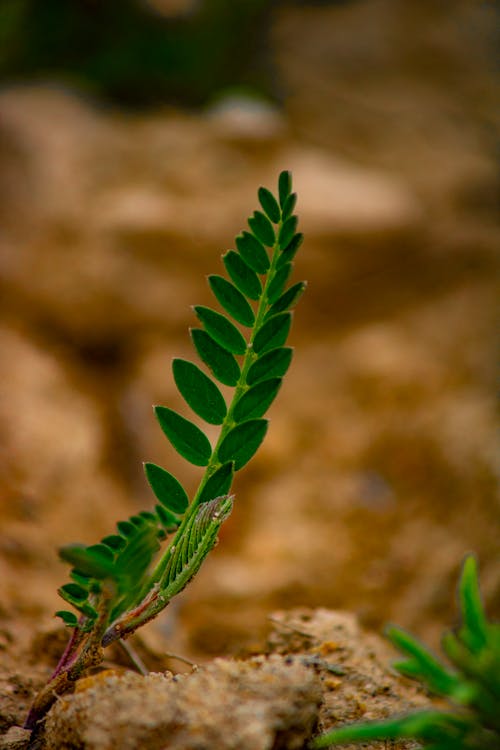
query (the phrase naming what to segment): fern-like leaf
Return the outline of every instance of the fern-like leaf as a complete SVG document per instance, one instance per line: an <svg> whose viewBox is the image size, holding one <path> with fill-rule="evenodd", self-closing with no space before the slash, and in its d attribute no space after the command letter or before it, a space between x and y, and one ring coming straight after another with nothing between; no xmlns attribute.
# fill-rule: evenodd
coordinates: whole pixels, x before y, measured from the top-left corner
<svg viewBox="0 0 500 750"><path fill-rule="evenodd" d="M59 589L60 596L75 609L76 614L63 609L56 613L73 632L71 641L49 684L32 711L26 724L33 727L55 698L62 684L63 689L97 659L103 646L127 635L159 613L196 573L217 539L218 531L233 507L229 494L233 477L255 454L266 434L268 423L264 415L277 394L292 357L292 349L285 346L292 320L290 310L304 289L304 282L287 287L294 256L302 241L294 211L296 201L289 171L279 174L277 196L263 186L258 192L260 207L248 218L248 227L236 237L236 248L223 255L223 264L229 278L213 273L207 280L220 310L198 305L193 309L202 327L189 330L200 364L176 357L171 368L179 392L196 417L219 428L218 437L210 441L203 428L184 415L162 405L154 408L160 427L175 450L189 462L204 469L192 501L177 478L162 467L149 462L144 465L146 477L158 502L152 511L142 511L117 524L116 533L107 535L98 545L69 545L61 549L61 558L71 565L70 581ZM228 397L220 391L218 382L233 390ZM157 554L167 535L171 535L162 556Z"/></svg>

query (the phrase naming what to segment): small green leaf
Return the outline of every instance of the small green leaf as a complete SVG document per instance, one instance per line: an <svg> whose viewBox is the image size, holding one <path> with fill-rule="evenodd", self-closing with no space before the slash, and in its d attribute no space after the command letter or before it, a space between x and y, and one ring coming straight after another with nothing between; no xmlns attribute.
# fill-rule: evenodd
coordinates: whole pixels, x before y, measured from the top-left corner
<svg viewBox="0 0 500 750"><path fill-rule="evenodd" d="M194 309L198 318L204 326L207 332L215 341L232 354L240 355L246 353L247 344L242 334L224 315L204 306L195 306Z"/></svg>
<svg viewBox="0 0 500 750"><path fill-rule="evenodd" d="M272 305L279 297L282 293L285 285L289 277L293 267L291 263L286 263L278 269L268 287L267 294L268 302Z"/></svg>
<svg viewBox="0 0 500 750"><path fill-rule="evenodd" d="M144 470L148 481L156 497L162 505L164 507L174 513L183 514L187 507L189 502L188 497L184 489L178 480L170 473L161 467L153 463L148 462L144 464Z"/></svg>
<svg viewBox="0 0 500 750"><path fill-rule="evenodd" d="M236 246L242 258L246 264L258 274L262 274L266 273L270 266L270 262L267 252L263 246L254 235L246 231L244 231L236 237Z"/></svg>
<svg viewBox="0 0 500 750"><path fill-rule="evenodd" d="M137 587L141 585L141 577L149 566L153 556L159 548L157 529L147 522L145 525L137 529L135 536L119 554L116 563L118 575L122 582L122 587L128 591L132 587Z"/></svg>
<svg viewBox="0 0 500 750"><path fill-rule="evenodd" d="M72 612L64 610L59 610L55 612L55 616L60 617L65 625L71 627L76 627L78 624L78 619L76 615Z"/></svg>
<svg viewBox="0 0 500 750"><path fill-rule="evenodd" d="M245 326L252 327L255 319L254 313L248 302L239 290L230 282L223 277L214 274L208 277L208 281L213 293L223 308L238 322Z"/></svg>
<svg viewBox="0 0 500 750"><path fill-rule="evenodd" d="M487 623L481 599L478 580L476 559L470 554L465 560L459 585L459 593L461 608L462 626L459 633L461 639L473 653L477 653L485 646L487 639Z"/></svg>
<svg viewBox="0 0 500 750"><path fill-rule="evenodd" d="M297 233L291 240L287 247L283 250L277 261L276 268L280 268L284 264L292 261L296 254L302 243L304 238L302 233Z"/></svg>
<svg viewBox="0 0 500 750"><path fill-rule="evenodd" d="M126 545L126 541L123 536L118 535L114 534L103 538L102 543L109 547L114 552L121 550Z"/></svg>
<svg viewBox="0 0 500 750"><path fill-rule="evenodd" d="M169 532L174 531L178 527L180 523L180 519L171 512L161 505L156 505L155 508L156 514L162 526Z"/></svg>
<svg viewBox="0 0 500 750"><path fill-rule="evenodd" d="M279 205L274 196L266 187L260 187L258 191L258 198L263 210L270 220L276 224L281 220L281 213Z"/></svg>
<svg viewBox="0 0 500 750"><path fill-rule="evenodd" d="M285 170L280 173L278 181L278 188L280 205L282 209L288 197L292 190L292 177L291 172Z"/></svg>
<svg viewBox="0 0 500 750"><path fill-rule="evenodd" d="M212 450L208 438L197 426L174 411L164 406L155 406L155 413L162 430L178 453L191 463L198 466L206 466L209 462Z"/></svg>
<svg viewBox="0 0 500 750"><path fill-rule="evenodd" d="M265 214L260 211L255 211L252 217L248 218L248 223L252 232L260 242L264 245L271 247L274 245L276 239L273 227L270 221Z"/></svg>
<svg viewBox="0 0 500 750"><path fill-rule="evenodd" d="M269 316L288 310L295 305L307 287L307 282L301 281L292 286L272 305L267 314Z"/></svg>
<svg viewBox="0 0 500 750"><path fill-rule="evenodd" d="M181 394L194 412L207 422L211 424L222 424L227 412L226 404L220 391L212 380L200 370L198 366L189 361L178 358L174 358L172 365L174 380Z"/></svg>
<svg viewBox="0 0 500 750"><path fill-rule="evenodd" d="M201 329L192 329L190 331L193 343L202 361L208 366L217 380L222 383L229 386L235 386L239 380L240 374L240 369L235 357L212 339L207 332Z"/></svg>
<svg viewBox="0 0 500 750"><path fill-rule="evenodd" d="M145 520L138 514L132 516L128 519L130 523L132 523L137 530L145 525Z"/></svg>
<svg viewBox="0 0 500 750"><path fill-rule="evenodd" d="M256 335L253 344L254 351L259 354L281 346L285 343L291 326L291 313L285 312L275 315L268 319L260 329Z"/></svg>
<svg viewBox="0 0 500 750"><path fill-rule="evenodd" d="M108 562L112 562L114 558L114 555L111 549L106 545L102 543L99 543L86 547L86 552L90 555L96 559L101 558L108 561Z"/></svg>
<svg viewBox="0 0 500 750"><path fill-rule="evenodd" d="M234 462L235 471L240 470L253 456L262 442L267 431L268 421L263 419L258 419L245 422L236 426L226 435L221 444L218 451L218 459L223 462L230 461Z"/></svg>
<svg viewBox="0 0 500 750"><path fill-rule="evenodd" d="M419 668L422 679L426 681L431 690L446 695L455 686L455 678L446 668L431 652L412 636L401 629L393 626L387 629L386 633L388 637L397 648L413 658L400 663L403 667L403 669L408 668L413 672L412 677Z"/></svg>
<svg viewBox="0 0 500 750"><path fill-rule="evenodd" d="M88 547L78 544L71 544L60 548L59 553L61 559L70 564L80 572L87 576L94 578L101 579L112 576L114 571L114 567L111 550L103 545L99 546L106 549L111 558L99 551L93 551ZM67 584L72 586L77 584ZM78 586L79 590L82 587Z"/></svg>
<svg viewBox="0 0 500 750"><path fill-rule="evenodd" d="M255 362L251 366L247 374L247 383L251 385L271 378L284 376L290 365L293 354L293 349L289 347L282 347L273 349L262 356Z"/></svg>
<svg viewBox="0 0 500 750"><path fill-rule="evenodd" d="M134 535L136 527L129 521L121 521L117 523L117 528L119 532L123 537L127 539Z"/></svg>
<svg viewBox="0 0 500 750"><path fill-rule="evenodd" d="M88 596L88 591L79 585L75 583L67 583L61 587L58 591L62 598L72 604L80 604L86 601Z"/></svg>
<svg viewBox="0 0 500 750"><path fill-rule="evenodd" d="M297 216L290 216L283 224L280 230L278 240L280 248L284 250L288 247L296 232L298 221Z"/></svg>
<svg viewBox="0 0 500 750"><path fill-rule="evenodd" d="M235 422L243 422L247 420L260 418L264 415L279 391L282 382L282 378L273 378L261 382L255 385L244 394L236 404L233 414Z"/></svg>
<svg viewBox="0 0 500 750"><path fill-rule="evenodd" d="M255 271L250 268L241 255L233 250L229 250L222 258L223 262L228 273L236 287L247 297L253 300L258 300L262 292L262 285Z"/></svg>
<svg viewBox="0 0 500 750"><path fill-rule="evenodd" d="M218 468L208 479L202 489L198 499L199 504L212 500L217 497L228 494L231 487L234 474L234 466L231 460Z"/></svg>
<svg viewBox="0 0 500 750"><path fill-rule="evenodd" d="M99 585L95 579L88 575L86 575L77 570L78 569L73 568L70 572L70 578L76 583L86 589L90 594L90 590L94 590L96 586L99 587Z"/></svg>
<svg viewBox="0 0 500 750"><path fill-rule="evenodd" d="M153 512L149 511L144 511L144 510L139 512L138 516L142 518L144 521L155 524L157 520L156 516Z"/></svg>
<svg viewBox="0 0 500 750"><path fill-rule="evenodd" d="M297 193L291 193L287 198L283 206L282 215L282 220L284 221L290 216L291 216L295 208L297 200Z"/></svg>

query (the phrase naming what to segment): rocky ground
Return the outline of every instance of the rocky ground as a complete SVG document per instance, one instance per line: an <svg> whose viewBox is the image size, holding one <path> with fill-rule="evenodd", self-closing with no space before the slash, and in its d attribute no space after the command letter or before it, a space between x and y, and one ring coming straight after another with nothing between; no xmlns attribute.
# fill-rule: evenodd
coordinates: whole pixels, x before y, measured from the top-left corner
<svg viewBox="0 0 500 750"><path fill-rule="evenodd" d="M64 644L64 631L51 619L66 572L56 555L57 546L73 541L92 542L111 531L116 521L153 502L142 475L141 460L160 462L194 490L199 474L171 451L150 414L153 402L184 409L169 370L172 356L192 357L187 330L193 323L192 304L211 304L205 274L221 271L220 258L255 206L258 185L273 186L281 168L293 170L305 243L296 261L296 276L310 282L293 326L294 363L271 413L270 433L256 458L236 481L236 507L203 571L165 615L145 628L136 646L150 670L187 671L164 652L174 652L207 667L180 679L151 677L151 693L182 707L182 720L170 747L300 748L309 732L347 719L383 715L425 700L383 668L391 659L384 651L371 671L368 641L381 654L377 637L360 635L352 619L321 608L348 610L373 631L394 620L436 646L440 630L455 618L454 588L465 552L477 553L485 602L492 616L499 616L500 584L494 378L498 235L492 204L495 185L491 138L496 121L487 66L474 46L466 61L461 51L469 4L457 3L456 18L441 19L445 43L431 35L435 17L416 25L415 49L385 43L417 17L391 14L390 1L283 13L277 18L274 36L280 70L289 92L283 110L233 99L198 115L166 110L139 116L112 111L54 86L11 88L0 93L0 345L2 353L0 499L0 729L9 748L24 742L19 726L35 691L44 683ZM76 727L71 715L92 716L92 699L133 689L135 676L105 674L58 704L50 720L49 747L90 747L160 747L171 718L145 740L138 724L130 744L99 733L88 718ZM194 697L216 681L215 700L221 702L240 671L251 678L240 704L252 701L261 722L257 731L242 707L228 733L202 723L200 716L213 709ZM351 58L339 40L324 53L332 27L350 30L363 20L368 40ZM276 683L276 705L255 687L260 675ZM445 60L430 77L417 51ZM269 612L308 606L308 613L282 613L270 636ZM254 662L210 661L211 657L256 654ZM201 725L200 744L189 744L182 732ZM119 653L110 653L108 668L127 664ZM301 41L300 66L286 53ZM376 31L370 20L375 5L380 23ZM329 663L341 664L344 674L329 671ZM306 714L297 727L296 703ZM258 653L278 654L264 662Z"/></svg>

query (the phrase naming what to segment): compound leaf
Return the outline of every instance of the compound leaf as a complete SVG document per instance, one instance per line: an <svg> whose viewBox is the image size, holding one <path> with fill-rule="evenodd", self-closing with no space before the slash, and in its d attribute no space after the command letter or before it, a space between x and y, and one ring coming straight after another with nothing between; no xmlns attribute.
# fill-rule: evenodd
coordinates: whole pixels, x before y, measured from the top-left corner
<svg viewBox="0 0 500 750"><path fill-rule="evenodd" d="M240 368L234 356L212 339L212 337L205 331L201 329L192 329L190 331L193 343L201 359L209 368L217 380L222 383L229 386L235 386L239 380L240 374Z"/></svg>
<svg viewBox="0 0 500 750"><path fill-rule="evenodd" d="M215 341L232 354L241 355L245 353L247 346L245 339L241 333L224 315L204 306L195 306L194 309L198 318L203 325L208 333Z"/></svg>
<svg viewBox="0 0 500 750"><path fill-rule="evenodd" d="M156 406L155 413L162 430L178 453L191 463L198 466L206 466L210 460L211 452L210 442L206 436L197 426L174 411L165 406Z"/></svg>
<svg viewBox="0 0 500 750"><path fill-rule="evenodd" d="M174 379L179 391L193 411L210 424L222 424L227 412L226 404L220 391L213 381L200 370L198 366L189 361L178 358L174 358L172 365Z"/></svg>
<svg viewBox="0 0 500 750"><path fill-rule="evenodd" d="M268 421L263 419L257 419L244 422L236 426L226 435L221 444L218 451L218 459L223 462L230 461L234 462L235 471L240 470L253 456L262 442L267 431Z"/></svg>
<svg viewBox="0 0 500 750"><path fill-rule="evenodd" d="M208 277L208 281L213 293L223 308L238 322L245 326L250 327L253 325L255 318L253 310L243 295L233 284L223 277L213 274Z"/></svg>
<svg viewBox="0 0 500 750"><path fill-rule="evenodd" d="M161 467L151 462L144 463L144 470L148 481L156 497L163 507L177 514L182 514L186 510L189 501L186 492L178 480L170 473Z"/></svg>

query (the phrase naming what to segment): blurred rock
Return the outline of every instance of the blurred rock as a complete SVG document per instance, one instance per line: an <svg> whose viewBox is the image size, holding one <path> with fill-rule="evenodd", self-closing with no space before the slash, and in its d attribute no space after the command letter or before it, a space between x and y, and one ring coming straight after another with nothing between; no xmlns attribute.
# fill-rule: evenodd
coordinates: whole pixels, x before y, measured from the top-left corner
<svg viewBox="0 0 500 750"><path fill-rule="evenodd" d="M186 311L202 286L204 273L213 269L214 255L227 248L256 204L255 191L260 182L273 186L282 168L292 169L301 198L299 213L310 241L339 234L362 238L371 233L412 231L422 218L419 202L405 183L385 173L365 169L304 146L287 142L281 115L270 106L228 99L203 118L173 113L134 117L100 111L95 105L60 89L25 87L1 93L0 111L5 171L0 173L0 191L8 197L1 212L5 232L0 239L0 277L7 289L7 302L19 315L43 318L65 338L86 343L109 341L153 328L169 331L186 321ZM251 140L259 148L246 149Z"/></svg>
<svg viewBox="0 0 500 750"><path fill-rule="evenodd" d="M0 600L6 603L14 601L19 610L25 608L50 612L58 600L52 576L63 576L63 566L57 562L56 547L74 541L97 541L96 536L112 530L118 512L125 513L128 506L121 487L101 464L104 447L104 432L98 406L71 383L68 373L54 354L44 350L27 337L5 326L0 332L0 349L2 353L3 388L0 399L0 428L2 435L2 462L0 466L2 538L0 544Z"/></svg>
<svg viewBox="0 0 500 750"><path fill-rule="evenodd" d="M313 242L318 236L333 239L337 233L361 236L365 233L391 232L415 228L423 218L419 201L406 182L380 170L363 168L331 155L320 149L307 149L303 147L287 153L281 160L292 168L295 189L300 196L299 212L302 229Z"/></svg>
<svg viewBox="0 0 500 750"><path fill-rule="evenodd" d="M371 164L404 177L418 192L434 224L461 213L460 220L474 221L474 215L482 202L491 223L496 212L491 199L496 193L498 179L495 156L498 113L495 74L496 42L496 12L492 4L460 0L450 5L409 0L403 3L393 0L363 0L359 2L315 4L311 7L280 7L272 32L278 64L287 95L285 105L293 130L303 140L320 145L365 165Z"/></svg>
<svg viewBox="0 0 500 750"><path fill-rule="evenodd" d="M229 141L253 143L262 147L266 142L274 142L286 135L286 121L283 115L277 107L265 101L240 94L225 93L208 110L206 116L214 132L219 136Z"/></svg>

